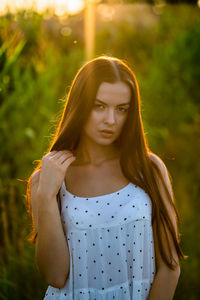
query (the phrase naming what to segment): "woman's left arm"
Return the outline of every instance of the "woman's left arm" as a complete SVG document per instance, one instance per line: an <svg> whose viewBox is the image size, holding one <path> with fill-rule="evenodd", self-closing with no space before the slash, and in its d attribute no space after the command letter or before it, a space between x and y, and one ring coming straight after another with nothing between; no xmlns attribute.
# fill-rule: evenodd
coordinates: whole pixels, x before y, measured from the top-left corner
<svg viewBox="0 0 200 300"><path fill-rule="evenodd" d="M172 300L173 298L180 274L180 267L179 263L175 270L171 270L165 263L160 255L157 243L155 243L155 250L156 268L156 272L152 286L147 299L150 300ZM173 191L167 169L165 165L159 157L151 153L150 158L159 168L166 184L169 192L174 202ZM157 175L157 179L159 184L159 188L164 202L171 218L177 234L178 232L175 213L171 206L169 202L164 188L162 182ZM176 262L179 262L177 254L171 235L168 231L169 242L171 246L172 254ZM153 225L154 236L155 238L155 229Z"/></svg>

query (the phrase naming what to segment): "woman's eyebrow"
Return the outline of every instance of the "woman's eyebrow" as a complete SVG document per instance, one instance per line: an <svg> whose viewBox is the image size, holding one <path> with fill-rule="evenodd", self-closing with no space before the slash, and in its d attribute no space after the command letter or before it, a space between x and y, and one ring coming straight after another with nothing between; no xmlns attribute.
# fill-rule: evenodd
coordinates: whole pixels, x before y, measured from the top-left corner
<svg viewBox="0 0 200 300"><path fill-rule="evenodd" d="M121 106L130 105L130 102L124 102L126 103L122 103L116 106ZM108 104L96 98L95 101L97 101L103 104L107 105Z"/></svg>

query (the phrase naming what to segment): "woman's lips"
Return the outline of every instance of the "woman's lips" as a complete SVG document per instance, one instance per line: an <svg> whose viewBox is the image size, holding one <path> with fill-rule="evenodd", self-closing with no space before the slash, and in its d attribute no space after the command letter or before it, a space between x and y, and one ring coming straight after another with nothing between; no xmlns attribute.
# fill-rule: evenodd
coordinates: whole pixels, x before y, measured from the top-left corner
<svg viewBox="0 0 200 300"><path fill-rule="evenodd" d="M112 137L114 132L110 131L100 131L100 132L102 136L107 138Z"/></svg>

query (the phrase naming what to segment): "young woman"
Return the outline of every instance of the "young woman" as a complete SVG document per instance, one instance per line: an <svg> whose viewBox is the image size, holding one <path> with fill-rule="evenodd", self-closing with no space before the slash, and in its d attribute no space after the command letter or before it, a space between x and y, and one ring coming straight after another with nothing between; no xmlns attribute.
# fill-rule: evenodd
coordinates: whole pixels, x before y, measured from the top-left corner
<svg viewBox="0 0 200 300"><path fill-rule="evenodd" d="M39 270L49 285L44 299L107 300L113 299L122 300L169 300L173 297L180 273L180 259L185 258L180 247L180 241L178 228L179 220L169 174L165 165L161 159L150 151L144 133L140 109L140 100L138 83L131 69L121 60L110 57L99 57L84 65L78 72L72 83L60 123L51 146L29 179L27 194L30 215L32 219L33 229L30 240L36 243L36 259Z"/></svg>

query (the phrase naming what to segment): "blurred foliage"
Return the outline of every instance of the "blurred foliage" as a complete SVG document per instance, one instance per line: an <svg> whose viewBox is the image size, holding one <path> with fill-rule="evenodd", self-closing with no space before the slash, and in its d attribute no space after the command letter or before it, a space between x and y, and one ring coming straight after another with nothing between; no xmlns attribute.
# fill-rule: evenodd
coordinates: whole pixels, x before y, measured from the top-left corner
<svg viewBox="0 0 200 300"><path fill-rule="evenodd" d="M29 244L26 239L31 229L25 206L26 179L33 170L35 162L43 156L49 145L54 128L61 115L65 100L65 95L77 70L84 63L83 34L83 14L59 20L56 16L49 17L30 11L23 11L15 15L8 15L0 17L0 166L0 225L2 229L0 233L0 299L12 300L27 299L42 299L47 287L36 266L34 258L34 245ZM200 247L195 234L198 230L199 224L200 168L199 158L200 148L200 92L199 88L200 68L200 25L198 8L186 5L176 6L168 6L157 9L151 7L152 21L147 24L148 16L144 15L133 25L129 10L123 20L115 19L102 23L97 20L96 55L112 55L126 60L135 73L140 86L142 111L145 130L151 149L164 160L171 175L181 222L182 244L184 253L189 256L188 260L182 263L182 270L174 300L199 299L200 289L198 278Z"/></svg>
<svg viewBox="0 0 200 300"><path fill-rule="evenodd" d="M141 4L146 3L156 5L163 5L163 3L174 4L184 4L186 3L192 5L196 5L198 0L104 0L101 2L106 3L112 4L115 3L119 3L119 2L124 4L131 3L137 4L139 3Z"/></svg>

